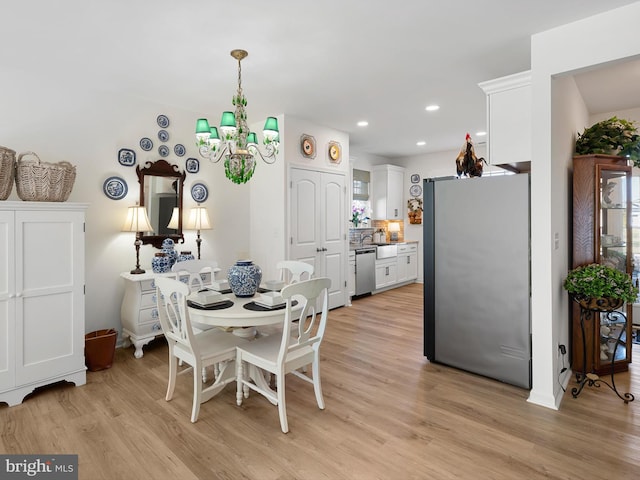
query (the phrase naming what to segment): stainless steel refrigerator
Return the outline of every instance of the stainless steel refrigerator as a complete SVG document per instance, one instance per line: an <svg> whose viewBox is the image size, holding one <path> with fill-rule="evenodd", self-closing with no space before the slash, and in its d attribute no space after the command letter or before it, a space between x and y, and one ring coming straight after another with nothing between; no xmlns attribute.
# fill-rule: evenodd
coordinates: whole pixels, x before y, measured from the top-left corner
<svg viewBox="0 0 640 480"><path fill-rule="evenodd" d="M424 197L424 353L430 361L448 365L521 387L531 388L530 293L530 182L528 174L464 179L450 178L424 180Z"/></svg>

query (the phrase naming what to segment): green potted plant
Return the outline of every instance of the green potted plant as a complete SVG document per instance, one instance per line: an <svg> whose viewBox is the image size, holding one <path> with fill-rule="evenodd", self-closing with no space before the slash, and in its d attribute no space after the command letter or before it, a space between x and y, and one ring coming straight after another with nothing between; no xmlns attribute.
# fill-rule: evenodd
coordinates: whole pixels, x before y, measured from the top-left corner
<svg viewBox="0 0 640 480"><path fill-rule="evenodd" d="M586 308L602 310L609 310L619 308L624 302L633 303L638 295L638 288L634 286L630 275L626 273L606 265L593 263L574 268L568 274L564 282L564 287L580 305Z"/></svg>
<svg viewBox="0 0 640 480"><path fill-rule="evenodd" d="M635 166L640 166L640 137L635 122L623 119L619 119L615 116L605 120L601 121L584 130L582 134L578 133L578 137L575 144L576 155L599 154L615 155L629 158L633 162Z"/></svg>

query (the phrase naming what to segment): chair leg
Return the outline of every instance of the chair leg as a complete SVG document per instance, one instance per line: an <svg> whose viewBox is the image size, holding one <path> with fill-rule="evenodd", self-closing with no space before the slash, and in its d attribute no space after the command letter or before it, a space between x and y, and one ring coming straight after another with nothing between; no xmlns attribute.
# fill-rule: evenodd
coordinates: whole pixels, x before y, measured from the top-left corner
<svg viewBox="0 0 640 480"><path fill-rule="evenodd" d="M285 376L282 371L281 373L276 375L278 409L281 427L283 433L288 433L288 424L286 411L285 392Z"/></svg>
<svg viewBox="0 0 640 480"><path fill-rule="evenodd" d="M238 406L242 406L243 392L243 364L242 359L240 354L238 354L236 360L236 402Z"/></svg>
<svg viewBox="0 0 640 480"><path fill-rule="evenodd" d="M172 399L174 392L176 383L177 371L177 358L173 354L173 349L171 345L169 347L169 372L168 385L165 400L168 401Z"/></svg>
<svg viewBox="0 0 640 480"><path fill-rule="evenodd" d="M191 422L194 423L196 422L199 414L200 406L202 402L202 374L201 376L202 368L197 364L200 362L196 362L196 365L193 366L193 385L194 389L193 396L193 404L191 418Z"/></svg>
<svg viewBox="0 0 640 480"><path fill-rule="evenodd" d="M206 367L202 367L202 382L205 383L206 383L208 379L207 374Z"/></svg>
<svg viewBox="0 0 640 480"><path fill-rule="evenodd" d="M325 408L322 391L321 385L319 363L319 358L315 358L312 367L313 382L314 390L318 406L321 410Z"/></svg>

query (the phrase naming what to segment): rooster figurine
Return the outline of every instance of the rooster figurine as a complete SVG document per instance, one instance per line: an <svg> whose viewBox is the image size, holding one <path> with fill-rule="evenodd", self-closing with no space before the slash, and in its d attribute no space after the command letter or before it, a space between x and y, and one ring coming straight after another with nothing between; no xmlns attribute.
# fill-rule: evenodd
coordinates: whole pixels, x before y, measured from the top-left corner
<svg viewBox="0 0 640 480"><path fill-rule="evenodd" d="M462 148L456 159L456 169L458 177L461 177L465 175L469 177L481 177L483 170L483 163L486 163L485 159L476 157L470 135L467 132L465 143Z"/></svg>

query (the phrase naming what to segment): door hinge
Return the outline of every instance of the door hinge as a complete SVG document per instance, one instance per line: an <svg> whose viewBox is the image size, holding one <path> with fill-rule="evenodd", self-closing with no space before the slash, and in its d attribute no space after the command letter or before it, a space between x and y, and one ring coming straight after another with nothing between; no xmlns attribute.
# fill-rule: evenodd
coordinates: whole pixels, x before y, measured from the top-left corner
<svg viewBox="0 0 640 480"><path fill-rule="evenodd" d="M293 237L290 237L290 245L293 245Z"/></svg>

